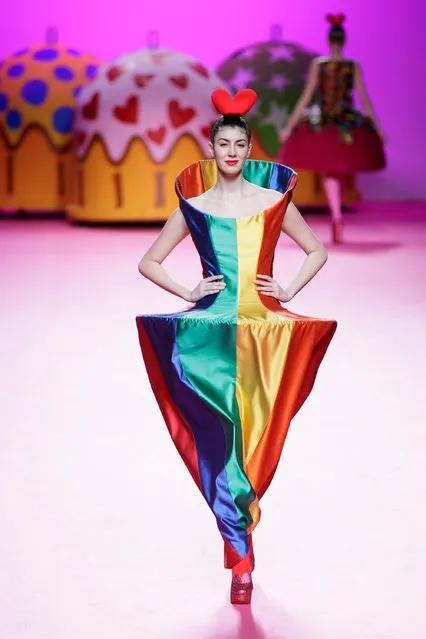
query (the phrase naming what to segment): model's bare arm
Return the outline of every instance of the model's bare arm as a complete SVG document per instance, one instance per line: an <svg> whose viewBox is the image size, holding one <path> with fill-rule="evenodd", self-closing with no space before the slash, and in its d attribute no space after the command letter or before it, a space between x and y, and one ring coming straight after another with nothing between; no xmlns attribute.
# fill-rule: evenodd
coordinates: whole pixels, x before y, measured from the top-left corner
<svg viewBox="0 0 426 639"><path fill-rule="evenodd" d="M280 139L284 143L291 134L294 128L300 120L305 110L311 102L315 90L318 83L319 68L317 60L313 60L310 66L305 86L301 95L284 129L280 133Z"/></svg>
<svg viewBox="0 0 426 639"><path fill-rule="evenodd" d="M327 260L328 254L323 244L319 241L305 221L295 205L291 202L287 208L282 227L283 232L293 240L306 254L306 258L299 272L294 280L288 286L283 287L272 277L262 274L258 274L256 281L256 289L263 294L274 297L282 302L286 302L292 299L318 272L323 266Z"/></svg>
<svg viewBox="0 0 426 639"><path fill-rule="evenodd" d="M361 66L357 62L355 65L355 87L359 95L360 101L362 105L364 111L373 122L379 135L384 142L386 137L381 127L376 114L373 107L372 102L368 94L365 83Z"/></svg>
<svg viewBox="0 0 426 639"><path fill-rule="evenodd" d="M189 233L184 217L179 207L173 213L166 223L158 237L144 256L139 263L139 272L148 279L163 289L187 301L195 302L207 295L218 293L224 286L221 275L205 278L199 283L195 289L191 290L174 281L162 266L163 262L173 250Z"/></svg>

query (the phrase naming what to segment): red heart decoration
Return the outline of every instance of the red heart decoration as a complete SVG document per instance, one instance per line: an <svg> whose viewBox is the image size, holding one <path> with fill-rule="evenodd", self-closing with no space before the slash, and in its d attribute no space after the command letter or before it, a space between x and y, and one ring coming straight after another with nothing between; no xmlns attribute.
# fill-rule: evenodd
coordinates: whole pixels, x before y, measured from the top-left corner
<svg viewBox="0 0 426 639"><path fill-rule="evenodd" d="M341 13L337 15L329 14L326 17L328 22L333 26L342 26L345 21L346 17L345 14Z"/></svg>
<svg viewBox="0 0 426 639"><path fill-rule="evenodd" d="M94 120L97 118L99 105L99 94L97 91L92 97L89 102L83 105L82 110L82 114L84 118L90 120Z"/></svg>
<svg viewBox="0 0 426 639"><path fill-rule="evenodd" d="M171 83L180 88L185 89L188 85L188 77L185 75L180 75L178 76L171 76L169 79Z"/></svg>
<svg viewBox="0 0 426 639"><path fill-rule="evenodd" d="M206 78L210 77L209 71L202 65L198 63L190 63L189 66L200 75Z"/></svg>
<svg viewBox="0 0 426 639"><path fill-rule="evenodd" d="M83 144L86 139L87 135L86 132L82 131L76 131L75 136L75 142L77 147L79 147Z"/></svg>
<svg viewBox="0 0 426 639"><path fill-rule="evenodd" d="M161 144L163 141L166 134L166 128L165 126L161 126L160 128L154 130L152 129L147 131L147 134L148 138L157 144Z"/></svg>
<svg viewBox="0 0 426 639"><path fill-rule="evenodd" d="M241 116L247 113L257 101L257 95L255 91L251 89L244 89L240 91L232 98L230 94L224 89L218 89L213 92L211 98L216 110L223 115L236 115Z"/></svg>
<svg viewBox="0 0 426 639"><path fill-rule="evenodd" d="M208 139L210 139L211 126L205 126L207 127L202 127L201 132L204 137Z"/></svg>
<svg viewBox="0 0 426 639"><path fill-rule="evenodd" d="M115 107L113 113L116 118L122 122L130 124L136 124L138 120L139 102L139 98L136 96L130 96L124 105Z"/></svg>
<svg viewBox="0 0 426 639"><path fill-rule="evenodd" d="M180 106L178 101L170 101L169 104L169 113L170 119L174 128L177 128L186 124L195 116L196 112L193 108L183 108Z"/></svg>
<svg viewBox="0 0 426 639"><path fill-rule="evenodd" d="M113 82L121 76L123 72L119 67L111 67L107 72L107 76L111 83L112 82Z"/></svg>
<svg viewBox="0 0 426 639"><path fill-rule="evenodd" d="M134 76L134 81L137 87L141 88L145 88L152 80L155 76L152 74L139 74Z"/></svg>

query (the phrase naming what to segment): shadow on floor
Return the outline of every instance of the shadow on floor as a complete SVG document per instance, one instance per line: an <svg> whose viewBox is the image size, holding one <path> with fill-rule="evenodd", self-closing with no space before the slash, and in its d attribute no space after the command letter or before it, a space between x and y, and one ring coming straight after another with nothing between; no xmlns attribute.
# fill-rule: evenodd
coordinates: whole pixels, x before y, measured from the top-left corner
<svg viewBox="0 0 426 639"><path fill-rule="evenodd" d="M256 588L255 595L251 606L239 606L225 605L217 611L215 615L202 626L186 628L172 639L326 639L324 636L302 627L301 622L266 597L260 588Z"/></svg>
<svg viewBox="0 0 426 639"><path fill-rule="evenodd" d="M325 245L328 251L335 253L368 254L384 252L398 249L404 246L400 243L396 242L369 242L367 241L363 242L345 241L340 244L335 244L326 242Z"/></svg>

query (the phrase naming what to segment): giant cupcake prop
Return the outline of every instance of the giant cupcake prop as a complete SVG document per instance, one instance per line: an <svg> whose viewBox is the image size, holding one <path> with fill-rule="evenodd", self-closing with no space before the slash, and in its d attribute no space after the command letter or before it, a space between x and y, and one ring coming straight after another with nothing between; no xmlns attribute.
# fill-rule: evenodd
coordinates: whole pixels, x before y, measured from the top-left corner
<svg viewBox="0 0 426 639"><path fill-rule="evenodd" d="M80 89L95 76L98 64L98 59L66 46L52 42L44 45L34 46L18 52L2 62L0 70L0 210L7 211L25 210L30 211L62 211L71 196L73 175L72 125L74 111Z"/></svg>
<svg viewBox="0 0 426 639"><path fill-rule="evenodd" d="M309 66L315 54L294 43L281 41L277 38L266 42L253 44L235 52L220 65L217 71L218 75L236 92L244 88L253 88L258 96L258 103L248 116L248 121L251 127L256 141L255 156L260 159L277 160L280 147L279 132L285 125L303 90ZM312 205L325 204L326 200L322 187L322 176L301 170L294 198L298 205ZM348 176L345 192L345 202L358 200L358 193L355 187L355 178Z"/></svg>
<svg viewBox="0 0 426 639"><path fill-rule="evenodd" d="M95 222L116 221L161 221L166 219L177 205L174 187L175 177L184 167L205 157L208 151L210 125L217 116L210 99L213 89L227 86L217 75L186 54L158 48L148 48L119 57L101 69L95 81L81 92L75 123L75 145L78 162L74 202L67 208L70 220Z"/></svg>

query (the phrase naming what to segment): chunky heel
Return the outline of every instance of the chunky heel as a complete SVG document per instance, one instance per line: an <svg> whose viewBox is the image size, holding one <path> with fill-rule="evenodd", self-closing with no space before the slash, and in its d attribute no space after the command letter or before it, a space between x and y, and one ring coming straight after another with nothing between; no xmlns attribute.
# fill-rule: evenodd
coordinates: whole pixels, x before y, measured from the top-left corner
<svg viewBox="0 0 426 639"><path fill-rule="evenodd" d="M244 573L240 575L235 575L232 577L230 598L231 604L240 605L247 605L251 603L251 598L252 594L253 586L250 573Z"/></svg>
<svg viewBox="0 0 426 639"><path fill-rule="evenodd" d="M332 233L333 241L335 244L339 244L343 242L343 222L340 220L333 220L332 223Z"/></svg>

